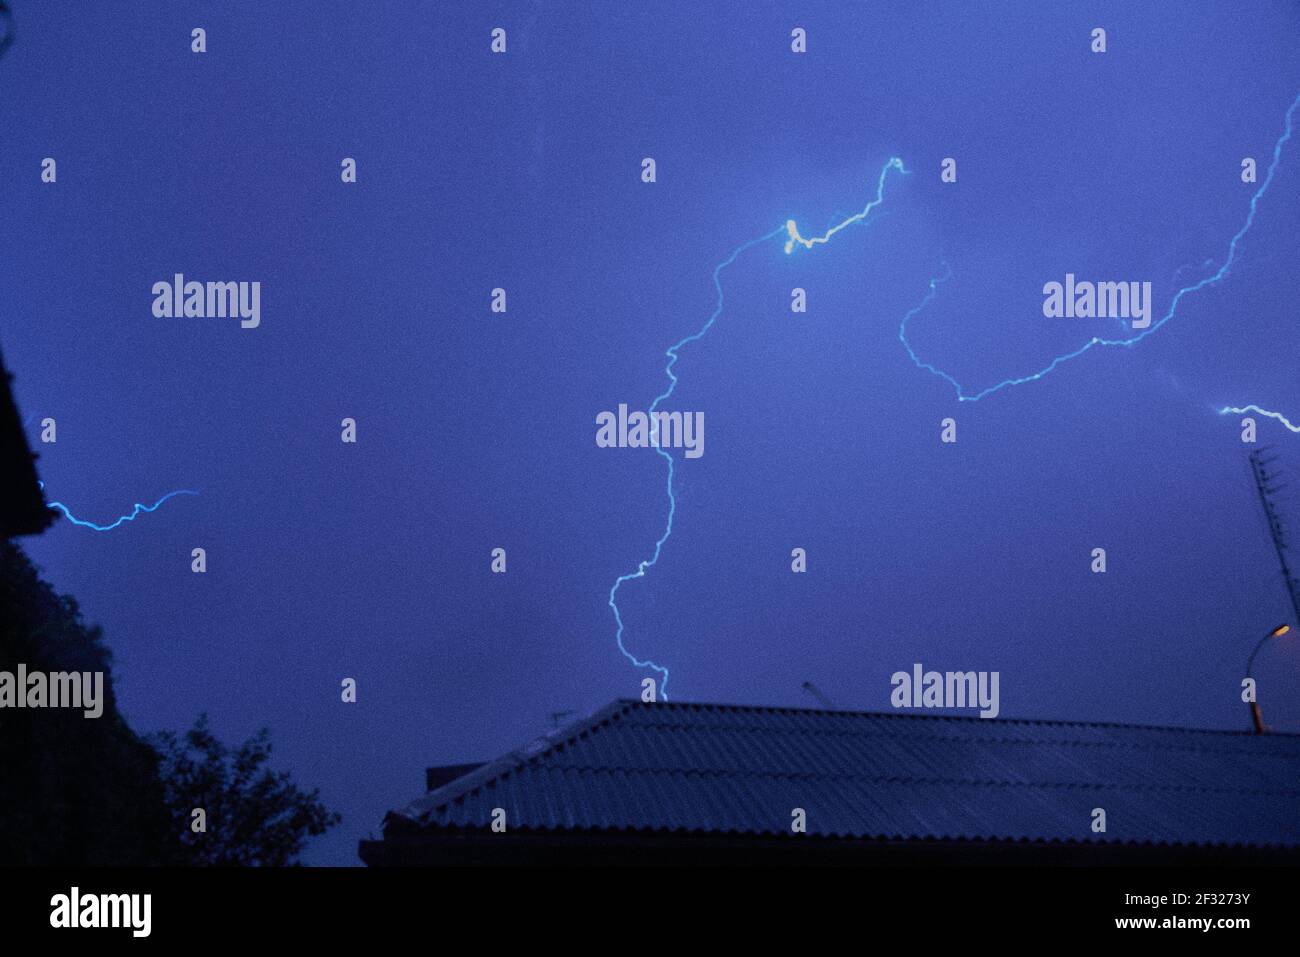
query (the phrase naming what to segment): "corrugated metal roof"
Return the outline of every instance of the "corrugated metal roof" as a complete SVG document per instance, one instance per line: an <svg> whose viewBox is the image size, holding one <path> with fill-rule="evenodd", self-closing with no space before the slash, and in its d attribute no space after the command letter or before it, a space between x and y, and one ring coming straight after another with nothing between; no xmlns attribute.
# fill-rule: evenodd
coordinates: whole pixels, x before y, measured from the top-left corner
<svg viewBox="0 0 1300 957"><path fill-rule="evenodd" d="M1129 842L1210 845L1300 846L1300 736L1083 723L950 717L901 712L880 714L699 704L621 701L448 784L389 816L410 825L433 829L489 827L494 808L505 808L509 830L657 830L774 835L791 833L792 808L805 808L809 835L891 839L925 838ZM1106 810L1106 833L1091 833L1092 809Z"/></svg>

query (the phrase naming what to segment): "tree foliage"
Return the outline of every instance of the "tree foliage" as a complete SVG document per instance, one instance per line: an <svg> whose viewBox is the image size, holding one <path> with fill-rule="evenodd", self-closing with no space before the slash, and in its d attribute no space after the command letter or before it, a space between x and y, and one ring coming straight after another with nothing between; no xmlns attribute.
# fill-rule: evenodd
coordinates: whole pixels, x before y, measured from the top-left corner
<svg viewBox="0 0 1300 957"><path fill-rule="evenodd" d="M16 673L19 662L32 671L104 671L104 708L101 717L87 720L79 710L56 708L0 708L0 865L283 865L295 863L307 840L323 833L340 819L321 804L316 791L302 792L287 774L267 767L272 748L266 729L232 752L211 733L204 715L182 736L167 732L146 740L133 732L117 710L112 688L111 655L98 628L85 625L75 598L57 594L17 545L0 540L0 670ZM207 833L194 833L190 827L193 808L206 810Z"/></svg>
<svg viewBox="0 0 1300 957"><path fill-rule="evenodd" d="M266 728L232 751L211 733L205 713L182 737L168 731L152 737L161 759L161 773L174 832L181 834L184 863L214 866L282 866L295 863L308 838L319 836L339 821L339 816L327 810L319 800L317 791L303 792L286 772L276 772L267 767L272 748ZM195 809L203 809L207 831L195 832Z"/></svg>

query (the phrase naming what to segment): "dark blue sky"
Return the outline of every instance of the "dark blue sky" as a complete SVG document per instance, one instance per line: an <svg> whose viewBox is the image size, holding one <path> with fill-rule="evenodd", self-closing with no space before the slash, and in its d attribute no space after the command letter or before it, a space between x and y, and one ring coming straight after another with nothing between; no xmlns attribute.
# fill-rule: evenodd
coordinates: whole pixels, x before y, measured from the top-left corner
<svg viewBox="0 0 1300 957"><path fill-rule="evenodd" d="M674 699L810 705L799 684L811 679L842 707L888 709L891 673L919 661L935 669L1000 670L1002 715L1242 728L1238 683L1253 640L1290 613L1237 432L1219 406L1252 402L1300 418L1296 344L1300 137L1290 143L1225 281L1185 296L1172 320L1135 348L1097 348L1039 380L960 405L951 386L911 363L897 332L945 261L953 274L907 329L916 352L974 391L1034 371L1119 322L1043 318L1041 285L1065 277L1152 281L1158 318L1176 290L1218 269L1258 187L1239 181L1242 156L1266 167L1300 87L1300 11L1292 4L1070 4L636 4L226 3L14 3L16 43L0 62L0 337L24 415L58 419L59 443L37 446L49 495L101 523L179 487L200 491L103 535L65 522L27 545L50 579L107 630L122 708L136 729L184 728L203 709L228 740L271 726L280 762L346 817L308 860L352 864L357 840L421 790L425 765L491 758L549 728L549 714L637 694L642 676L616 650L609 586L651 554L667 515L663 461L650 450L596 448L594 416L623 402L642 409L665 388L664 348L699 329L716 306L712 272L738 246L794 218L808 235L864 207L889 156L901 156L913 175L888 179L879 217L787 258L778 240L749 249L721 274L727 303L707 337L683 349L670 408L705 412L706 454L678 464L676 528L655 568L619 591L630 650L670 666ZM262 282L262 325L152 316L150 287L179 271L194 279ZM1266 717L1300 731L1300 648L1290 642L1259 659ZM1261 438L1300 466L1300 437L1261 419ZM492 27L508 29L508 54L489 54ZM340 678L358 679L358 704L339 702ZM789 572L792 547L808 549L809 574ZM808 289L809 312L790 314L791 287ZM358 444L338 441L343 416L358 419ZM356 157L360 182L341 184L339 162ZM792 27L808 30L808 54L789 52ZM1091 575L1089 553L1105 546L1110 571ZM509 572L490 574L489 552L506 547ZM958 419L958 444L938 442L945 416ZM939 182L944 156L958 158L958 183ZM508 314L488 311L495 286L508 289ZM1094 26L1108 30L1108 53L1088 51ZM43 157L58 159L58 183L39 181ZM190 573L194 546L208 549L208 573ZM658 183L640 182L642 157L657 159ZM189 52L194 26L207 29L208 53Z"/></svg>

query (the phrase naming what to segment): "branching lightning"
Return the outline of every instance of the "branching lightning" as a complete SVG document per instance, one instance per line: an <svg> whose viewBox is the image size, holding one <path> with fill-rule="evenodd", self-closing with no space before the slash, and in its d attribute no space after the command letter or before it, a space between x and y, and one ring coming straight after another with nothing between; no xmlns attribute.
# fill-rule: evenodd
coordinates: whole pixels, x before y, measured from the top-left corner
<svg viewBox="0 0 1300 957"><path fill-rule="evenodd" d="M677 342L666 350L667 363L664 370L669 380L668 386L650 405L648 413L652 415L663 401L672 395L678 382L674 369L681 348L704 337L718 319L724 307L724 294L720 277L721 271L732 264L746 250L786 234L785 253L790 254L797 243L809 249L818 244L823 244L842 229L865 220L882 201L886 176L891 169L906 174L902 160L895 157L886 162L879 176L876 196L862 211L847 218L821 236L806 239L801 236L793 218L771 232L738 246L712 273L717 297L714 310L699 330ZM609 591L608 603L617 623L616 640L620 652L638 668L648 668L662 675L658 692L666 701L669 669L650 660L639 658L628 650L624 643L625 626L617 601L618 591L625 582L644 577L647 571L658 562L663 547L672 534L676 505L674 486L675 463L671 454L657 443L652 435L652 445L667 464L666 488L669 506L665 530L655 544L651 558L639 562L636 570L618 577Z"/></svg>
<svg viewBox="0 0 1300 957"><path fill-rule="evenodd" d="M1132 347L1173 319L1184 296L1221 282L1229 273L1241 241L1253 225L1258 205L1275 178L1284 145L1292 138L1294 115L1300 104L1299 94L1285 113L1284 130L1274 146L1266 175L1251 198L1245 223L1231 239L1226 257L1215 272L1175 292L1164 315L1133 336L1113 338L1094 336L1072 351L1057 356L1036 373L1002 380L978 391L969 391L951 374L920 358L907 338L907 323L935 299L939 286L952 277L952 270L945 261L940 274L931 278L925 298L902 317L898 336L914 365L951 384L960 402L975 402L1009 387L1041 380L1063 364L1083 355L1096 346ZM754 246L785 234L784 252L789 256L798 245L808 250L828 243L835 234L855 223L863 222L883 201L886 178L891 169L905 175L909 173L900 158L891 157L880 171L876 195L859 213L851 215L819 236L803 237L792 218L776 230L740 246L712 271L717 297L715 308L703 326L695 333L680 340L666 351L668 386L650 405L650 414L672 394L679 380L673 370L682 347L705 336L723 310L724 296L719 274L743 252ZM664 532L656 542L652 556L638 564L636 571L620 576L610 589L608 602L617 623L616 639L619 651L637 667L650 669L662 675L659 692L667 700L668 668L630 653L624 643L625 627L616 597L623 583L642 577L658 562L663 547L672 533L676 507L674 487L674 460L670 453L651 441L667 465L668 514ZM1243 408L1229 407L1219 410L1223 414L1251 411L1277 420L1295 434L1300 430L1283 415L1252 405Z"/></svg>
<svg viewBox="0 0 1300 957"><path fill-rule="evenodd" d="M1166 313L1149 327L1130 337L1122 338L1093 337L1074 350L1056 357L1041 370L1030 375L1006 379L979 391L970 393L950 375L920 360L906 339L905 332L906 320L919 311L932 300L937 283L946 280L950 274L945 266L946 274L941 278L931 280L930 292L919 306L907 314L900 335L915 364L947 380L955 389L959 401L977 401L1010 386L1021 385L1041 379L1063 364L1084 354L1096 346L1118 346L1131 347L1155 332L1174 317L1182 297L1218 283L1227 276L1237 253L1238 245L1253 224L1259 202L1272 183L1281 158L1282 149L1292 136L1294 114L1300 103L1298 94L1285 114L1284 131L1275 144L1265 178L1251 198L1246 222L1231 239L1226 258L1217 271L1191 285L1179 288L1172 298Z"/></svg>
<svg viewBox="0 0 1300 957"><path fill-rule="evenodd" d="M121 516L110 524L103 525L75 517L63 503L55 501L48 502L48 508L60 511L73 524L99 532L109 531L121 525L125 522L134 521L141 513L150 513L154 511L171 498L183 495L199 495L196 491L185 489L170 492L160 498L152 505L146 505L139 503L135 503L131 514ZM40 481L40 487L44 490L44 483Z"/></svg>
<svg viewBox="0 0 1300 957"><path fill-rule="evenodd" d="M960 396L961 386L952 376L932 365L921 360L912 348L906 337L906 330L908 321L927 306L936 296L938 286L949 279L952 274L950 267L944 261L942 274L931 278L929 282L929 291L919 304L906 312L900 322L899 338L912 360L918 367L939 377L953 385Z"/></svg>

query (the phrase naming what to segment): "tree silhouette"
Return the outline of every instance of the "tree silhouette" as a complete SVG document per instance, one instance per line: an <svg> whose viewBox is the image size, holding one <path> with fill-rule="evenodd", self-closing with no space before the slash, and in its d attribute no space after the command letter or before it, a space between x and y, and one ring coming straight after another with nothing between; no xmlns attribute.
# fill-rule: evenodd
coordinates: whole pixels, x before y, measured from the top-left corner
<svg viewBox="0 0 1300 957"><path fill-rule="evenodd" d="M341 819L318 800L318 791L302 792L286 772L275 772L265 766L272 752L268 730L264 728L232 752L210 732L206 713L182 736L167 731L151 738L161 757L161 773L174 832L181 835L183 863L212 866L283 866L295 863L308 837L320 836ZM203 809L207 831L195 832L195 809Z"/></svg>
<svg viewBox="0 0 1300 957"><path fill-rule="evenodd" d="M111 656L99 628L85 625L75 598L55 593L17 544L0 540L0 670L15 674L19 663L31 671L104 671L103 714L87 720L80 710L60 708L0 708L0 865L283 865L295 863L308 838L318 836L340 820L319 802L316 791L303 793L286 774L265 767L272 749L265 730L232 752L209 731L205 715L182 737L167 732L146 740L133 732L117 710L112 687ZM207 833L194 833L190 827L193 808L206 810Z"/></svg>
<svg viewBox="0 0 1300 957"><path fill-rule="evenodd" d="M127 726L117 711L111 683L111 656L98 629L85 626L75 599L56 594L17 545L0 541L0 670L15 674L20 663L32 671L101 671L105 673L102 716L87 720L79 710L47 708L0 708L0 864L47 865L141 865L167 861L172 856L156 753Z"/></svg>

